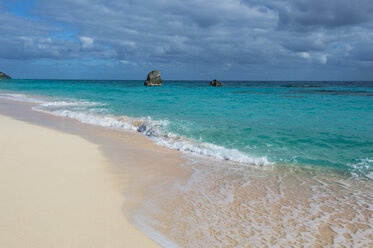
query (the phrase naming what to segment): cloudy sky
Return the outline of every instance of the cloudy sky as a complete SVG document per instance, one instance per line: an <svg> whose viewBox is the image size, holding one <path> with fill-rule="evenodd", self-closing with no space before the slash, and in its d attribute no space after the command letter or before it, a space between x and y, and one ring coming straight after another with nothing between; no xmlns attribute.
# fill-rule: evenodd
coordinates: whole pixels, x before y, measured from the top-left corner
<svg viewBox="0 0 373 248"><path fill-rule="evenodd" d="M164 79L183 79L260 80L373 80L373 0L182 0L28 0L0 0L0 70L16 78L107 79L143 79L150 70L159 69Z"/></svg>

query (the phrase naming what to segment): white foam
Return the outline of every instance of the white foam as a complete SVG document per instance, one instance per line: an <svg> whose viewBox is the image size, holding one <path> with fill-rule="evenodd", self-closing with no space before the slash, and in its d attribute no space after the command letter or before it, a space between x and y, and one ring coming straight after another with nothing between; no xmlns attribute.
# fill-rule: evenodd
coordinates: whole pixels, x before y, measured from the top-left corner
<svg viewBox="0 0 373 248"><path fill-rule="evenodd" d="M204 156L211 157L223 160L229 160L235 162L246 164L255 165L269 165L273 164L265 157L256 157L250 156L239 151L235 149L230 149L220 146L209 143L204 143L194 142L193 140L183 139L177 138L177 139L154 136L150 138L154 140L156 144L168 147L174 149L178 150L185 153L192 153ZM169 135L169 137L173 135Z"/></svg>
<svg viewBox="0 0 373 248"><path fill-rule="evenodd" d="M47 111L38 107L34 107L35 110L46 112L54 115L66 117L78 120L83 123L105 127L129 130L136 130L138 126L142 124L146 125L146 129L142 133L152 139L156 144L180 151L186 153L191 153L204 156L241 163L253 165L269 165L273 163L268 161L266 157L251 157L235 149L229 149L209 143L200 143L177 135L169 132L165 134L163 130L169 123L167 120L152 120L150 117L137 119L124 116L117 116L90 114L68 110L63 110Z"/></svg>
<svg viewBox="0 0 373 248"><path fill-rule="evenodd" d="M58 107L75 106L94 106L101 105L95 102L88 102L84 101L80 102L80 101L75 102L57 101L53 101L51 102L44 102L39 105L42 107Z"/></svg>
<svg viewBox="0 0 373 248"><path fill-rule="evenodd" d="M33 108L34 110L44 112L58 116L66 117L69 118L77 120L83 123L93 125L105 127L116 128L128 130L137 130L133 126L112 116L102 116L93 114L89 114L82 112L77 112L69 110L65 110L47 111L40 109L36 107L37 108Z"/></svg>
<svg viewBox="0 0 373 248"><path fill-rule="evenodd" d="M348 166L352 168L352 173L358 177L362 175L362 174L369 178L369 179L373 179L373 172L371 171L373 168L373 159L371 158L366 158L362 159L359 159L358 162L348 164Z"/></svg>
<svg viewBox="0 0 373 248"><path fill-rule="evenodd" d="M39 104L39 108L46 107L54 107L75 106L91 106L104 105L99 103L94 102L82 101L73 101L69 102L65 101L48 101L48 99L42 99L29 96L24 94L14 93L0 93L0 98L24 102L35 103Z"/></svg>
<svg viewBox="0 0 373 248"><path fill-rule="evenodd" d="M373 172L369 172L367 175L367 177L373 180Z"/></svg>
<svg viewBox="0 0 373 248"><path fill-rule="evenodd" d="M43 103L45 102L40 99L38 99L24 95L25 94L8 93L0 93L0 98L17 101L27 102L32 103Z"/></svg>
<svg viewBox="0 0 373 248"><path fill-rule="evenodd" d="M93 125L112 128L128 130L136 130L139 125L143 124L147 127L142 133L152 139L156 144L181 151L182 152L195 154L223 160L228 160L240 163L254 165L269 165L273 164L265 157L254 157L243 153L235 149L230 149L209 143L198 142L166 131L169 123L167 120L154 120L150 117L132 118L125 116L104 115L96 113L105 112L101 109L88 109L92 107L102 106L103 104L95 102L70 100L72 101L55 101L55 99L39 99L22 94L5 93L7 94L0 94L0 97L13 100L36 103L39 104L32 110L48 113L53 115L65 117L77 120L83 123Z"/></svg>

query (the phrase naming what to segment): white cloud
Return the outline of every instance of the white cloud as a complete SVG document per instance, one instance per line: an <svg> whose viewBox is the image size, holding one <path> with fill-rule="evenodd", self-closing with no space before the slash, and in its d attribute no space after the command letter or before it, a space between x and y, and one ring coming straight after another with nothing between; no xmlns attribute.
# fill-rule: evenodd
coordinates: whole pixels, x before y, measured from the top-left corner
<svg viewBox="0 0 373 248"><path fill-rule="evenodd" d="M301 52L300 51L299 56L305 59L310 59L311 57L309 53L307 52Z"/></svg>
<svg viewBox="0 0 373 248"><path fill-rule="evenodd" d="M80 36L79 39L82 45L82 48L91 48L93 46L94 40L93 38L86 36Z"/></svg>

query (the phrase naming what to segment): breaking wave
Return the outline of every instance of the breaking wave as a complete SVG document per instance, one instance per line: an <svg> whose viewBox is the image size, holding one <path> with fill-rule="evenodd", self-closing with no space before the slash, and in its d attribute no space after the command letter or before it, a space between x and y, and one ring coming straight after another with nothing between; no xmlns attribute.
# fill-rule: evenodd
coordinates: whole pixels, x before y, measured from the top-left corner
<svg viewBox="0 0 373 248"><path fill-rule="evenodd" d="M167 132L167 126L169 122L166 120L154 120L150 117L137 118L133 118L125 116L103 115L65 110L46 111L44 108L34 107L34 110L46 112L55 115L75 119L83 123L99 126L119 129L137 131L145 135L154 141L156 144L178 150L185 153L190 153L219 159L228 160L240 163L256 165L270 165L271 163L264 157L260 157L258 158L249 156L235 149L227 149L227 148L209 143L201 143L185 137L177 135L171 132Z"/></svg>
<svg viewBox="0 0 373 248"><path fill-rule="evenodd" d="M102 103L83 101L65 101L57 101L54 99L41 99L32 97L22 94L6 94L0 93L0 97L6 99L32 103L37 104L31 108L36 111L42 112L58 116L74 119L86 124L94 125L104 127L130 131L136 131L145 135L159 145L178 150L184 153L188 153L218 159L231 161L244 164L261 166L273 164L265 157L254 157L234 149L230 149L210 143L204 142L199 142L194 140L168 131L166 127L170 124L168 120L155 120L150 117L146 117L134 118L126 116L119 116L108 114Z"/></svg>

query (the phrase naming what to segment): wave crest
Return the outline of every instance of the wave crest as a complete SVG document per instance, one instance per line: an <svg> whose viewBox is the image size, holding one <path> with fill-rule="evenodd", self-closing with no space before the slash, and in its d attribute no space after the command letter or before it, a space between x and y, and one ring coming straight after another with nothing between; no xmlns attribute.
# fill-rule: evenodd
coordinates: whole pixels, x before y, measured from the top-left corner
<svg viewBox="0 0 373 248"><path fill-rule="evenodd" d="M227 160L239 163L254 165L268 165L273 164L265 157L254 157L234 149L230 149L210 143L199 142L194 140L168 131L166 127L170 124L168 120L155 120L150 117L133 118L126 116L118 116L105 114L101 114L106 110L100 107L106 106L101 103L85 101L68 101L64 100L58 101L54 99L39 99L22 94L0 94L0 97L7 99L19 101L36 103L37 105L31 108L34 110L58 116L74 119L86 124L94 125L104 127L130 131L137 131L147 136L159 145L178 150L184 153L194 154L223 160Z"/></svg>

